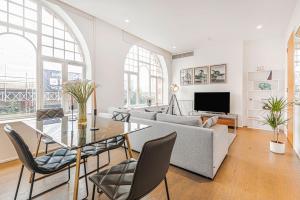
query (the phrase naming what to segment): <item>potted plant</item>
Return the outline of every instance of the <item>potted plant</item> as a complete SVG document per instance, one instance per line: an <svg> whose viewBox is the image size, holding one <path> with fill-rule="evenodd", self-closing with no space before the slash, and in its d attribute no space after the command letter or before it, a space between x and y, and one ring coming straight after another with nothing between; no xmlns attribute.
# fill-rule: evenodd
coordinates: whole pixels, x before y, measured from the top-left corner
<svg viewBox="0 0 300 200"><path fill-rule="evenodd" d="M265 117L264 118L264 123L265 125L269 125L272 129L274 134L273 135L273 140L270 141L270 151L276 153L282 154L285 153L285 143L280 141L279 140L279 133L280 135L279 127L281 126L285 126L288 120L284 118L286 117L285 116L284 112L287 106L287 101L283 98L272 97L267 100L267 101L264 106L264 107L268 112L267 116Z"/></svg>

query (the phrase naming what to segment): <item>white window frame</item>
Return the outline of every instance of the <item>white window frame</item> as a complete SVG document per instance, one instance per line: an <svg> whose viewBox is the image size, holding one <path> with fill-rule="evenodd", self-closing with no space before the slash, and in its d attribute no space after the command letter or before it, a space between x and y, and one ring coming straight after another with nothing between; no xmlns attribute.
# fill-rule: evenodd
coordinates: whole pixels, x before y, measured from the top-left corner
<svg viewBox="0 0 300 200"><path fill-rule="evenodd" d="M127 54L124 66L124 76L126 73L128 77L127 82L128 80L127 86L128 86L127 90L127 94L125 98L127 98L127 103L123 106L128 107L139 107L147 105L146 104L146 103L142 104L140 101L140 79L140 68L142 64L147 65L149 66L148 71L149 69L149 96L151 96L151 78L155 78L156 82L155 97L155 104L158 105L163 105L164 96L163 94L164 90L163 83L164 80L163 73L162 65L157 55L149 50L139 46L133 45L130 49L128 54ZM131 85L131 83L130 76L133 75L137 76L137 87L136 104L130 104L130 100L131 89L130 91ZM127 59L138 62L137 63L137 72L135 72L130 70L130 65L127 70L126 67L126 63ZM149 61L147 62L140 60L140 49L144 50L149 51ZM157 67L159 67L161 71L161 76L153 75L151 73L151 68L152 66ZM161 91L162 89L161 96L161 102L157 102L158 98L158 79L162 80L161 81ZM137 48L137 56L136 54L137 59L130 58L128 55L133 51L133 48ZM151 64L151 59L152 55L158 61L159 65L157 65Z"/></svg>
<svg viewBox="0 0 300 200"><path fill-rule="evenodd" d="M62 82L68 81L68 65L74 65L82 67L83 78L86 79L86 64L85 57L83 53L81 45L79 41L76 37L72 30L68 25L63 18L62 18L53 10L48 6L41 1L37 0L30 0L31 2L35 2L37 5L37 16L36 21L37 25L37 29L33 30L25 27L25 9L29 9L34 10L25 6L25 0L23 0L23 5L10 0L6 0L7 2L7 8L6 12L0 9L0 12L7 14L7 18L6 22L0 20L0 26L6 27L6 32L4 31L0 32L0 36L6 34L15 34L24 38L32 43L36 50L36 109L40 109L44 107L43 94L44 87L43 86L43 63L44 61L60 63L62 66ZM65 59L65 51L67 51L65 48L65 38L60 40L64 41L64 58L58 58L49 56L42 55L42 46L46 45L42 45L42 8L46 8L47 11L62 22L71 36L73 37L74 41L74 60L69 60ZM16 15L9 12L9 3L23 7L23 16ZM9 22L8 15L12 15L22 17L23 21L23 25L21 26L16 25ZM68 102L66 98L62 94L62 106L68 113L69 107ZM75 44L77 44L79 49L79 53L82 59L82 62L75 60ZM36 35L36 45L24 34L28 32ZM19 115L16 117L20 118L34 116L35 112L30 115L24 113L24 115ZM16 30L23 34L19 34L14 32L10 32L10 27ZM8 119L6 118L10 116L5 115L3 118ZM16 116L11 115L12 119ZM54 52L54 45L53 50ZM54 32L53 35L54 38Z"/></svg>

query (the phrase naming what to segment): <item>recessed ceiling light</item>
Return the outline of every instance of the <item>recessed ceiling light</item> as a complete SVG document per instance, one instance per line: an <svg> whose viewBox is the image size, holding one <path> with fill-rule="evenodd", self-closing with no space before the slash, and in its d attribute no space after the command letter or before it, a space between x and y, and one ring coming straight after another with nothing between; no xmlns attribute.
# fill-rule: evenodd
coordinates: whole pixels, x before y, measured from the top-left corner
<svg viewBox="0 0 300 200"><path fill-rule="evenodd" d="M124 22L126 23L130 23L130 20L129 19L125 19Z"/></svg>
<svg viewBox="0 0 300 200"><path fill-rule="evenodd" d="M263 28L263 25L258 25L257 24L256 29L258 29L258 30Z"/></svg>

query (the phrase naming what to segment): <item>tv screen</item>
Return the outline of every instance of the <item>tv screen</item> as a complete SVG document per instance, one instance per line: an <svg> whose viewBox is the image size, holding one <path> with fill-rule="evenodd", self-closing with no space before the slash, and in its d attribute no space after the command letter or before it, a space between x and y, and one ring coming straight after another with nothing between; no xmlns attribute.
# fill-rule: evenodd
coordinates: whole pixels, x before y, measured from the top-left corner
<svg viewBox="0 0 300 200"><path fill-rule="evenodd" d="M230 113L230 93L228 92L199 92L194 94L194 110L197 111L206 111L217 112Z"/></svg>

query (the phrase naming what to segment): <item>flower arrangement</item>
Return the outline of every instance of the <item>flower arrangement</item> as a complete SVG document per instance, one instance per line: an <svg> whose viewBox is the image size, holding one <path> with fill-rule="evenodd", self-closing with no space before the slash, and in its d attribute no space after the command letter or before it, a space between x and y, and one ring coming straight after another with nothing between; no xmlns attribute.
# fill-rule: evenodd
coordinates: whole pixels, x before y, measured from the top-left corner
<svg viewBox="0 0 300 200"><path fill-rule="evenodd" d="M68 81L63 84L63 92L72 96L78 104L79 109L78 118L78 123L81 124L86 124L87 120L86 107L87 102L89 98L94 91L95 89L95 85L92 81L86 80L76 80L72 81Z"/></svg>

